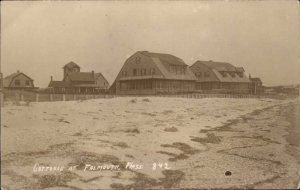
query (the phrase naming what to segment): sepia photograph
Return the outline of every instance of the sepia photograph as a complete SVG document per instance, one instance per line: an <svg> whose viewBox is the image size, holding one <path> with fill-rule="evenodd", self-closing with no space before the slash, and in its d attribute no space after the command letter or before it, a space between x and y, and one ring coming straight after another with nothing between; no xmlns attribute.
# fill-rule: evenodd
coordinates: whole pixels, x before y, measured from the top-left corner
<svg viewBox="0 0 300 190"><path fill-rule="evenodd" d="M80 190L225 189L300 189L300 17L299 0L192 0L188 1L146 0L107 1L103 0L51 1L8 1L1 1L0 61L1 155L1 190Z"/></svg>

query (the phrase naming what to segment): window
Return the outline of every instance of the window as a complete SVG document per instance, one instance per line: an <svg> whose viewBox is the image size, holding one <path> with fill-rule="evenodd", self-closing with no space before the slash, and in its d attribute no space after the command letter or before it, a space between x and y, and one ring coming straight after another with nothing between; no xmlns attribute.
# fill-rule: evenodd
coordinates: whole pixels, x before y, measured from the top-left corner
<svg viewBox="0 0 300 190"><path fill-rule="evenodd" d="M202 72L196 72L195 74L197 78L201 78L202 76Z"/></svg>
<svg viewBox="0 0 300 190"><path fill-rule="evenodd" d="M127 76L127 71L122 71L122 76Z"/></svg>
<svg viewBox="0 0 300 190"><path fill-rule="evenodd" d="M133 69L133 76L136 76L137 74L137 69Z"/></svg>
<svg viewBox="0 0 300 190"><path fill-rule="evenodd" d="M26 80L25 83L26 86L29 86L30 84L29 80Z"/></svg>
<svg viewBox="0 0 300 190"><path fill-rule="evenodd" d="M220 72L223 77L226 77L227 75L227 73L223 71L224 72Z"/></svg>
<svg viewBox="0 0 300 190"><path fill-rule="evenodd" d="M155 74L155 69L153 68L150 69L150 74L153 75Z"/></svg>
<svg viewBox="0 0 300 190"><path fill-rule="evenodd" d="M185 74L185 69L186 71L185 67L181 67L180 72L180 74Z"/></svg>
<svg viewBox="0 0 300 190"><path fill-rule="evenodd" d="M235 78L235 74L236 73L232 72L230 73L231 77Z"/></svg>
<svg viewBox="0 0 300 190"><path fill-rule="evenodd" d="M141 76L146 75L146 69L141 69L141 70L140 73L141 71Z"/></svg>
<svg viewBox="0 0 300 190"><path fill-rule="evenodd" d="M209 75L210 77L209 72L204 72L204 77L209 77Z"/></svg>
<svg viewBox="0 0 300 190"><path fill-rule="evenodd" d="M141 60L141 57L136 57L135 60L136 64L140 64Z"/></svg>
<svg viewBox="0 0 300 190"><path fill-rule="evenodd" d="M20 86L20 80L15 80L14 84L15 82L15 86Z"/></svg>

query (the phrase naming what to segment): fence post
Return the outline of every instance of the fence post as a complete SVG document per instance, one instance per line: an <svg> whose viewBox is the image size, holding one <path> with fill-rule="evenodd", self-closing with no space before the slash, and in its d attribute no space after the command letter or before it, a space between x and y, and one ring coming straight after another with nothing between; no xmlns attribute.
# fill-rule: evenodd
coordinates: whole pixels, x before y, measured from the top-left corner
<svg viewBox="0 0 300 190"><path fill-rule="evenodd" d="M76 94L74 94L73 97L74 100L76 100Z"/></svg>
<svg viewBox="0 0 300 190"><path fill-rule="evenodd" d="M21 94L21 101L24 101L24 96L25 95Z"/></svg>
<svg viewBox="0 0 300 190"><path fill-rule="evenodd" d="M4 95L2 94L4 94L1 90L0 88L0 105L1 103L0 107L3 107L4 105Z"/></svg>
<svg viewBox="0 0 300 190"><path fill-rule="evenodd" d="M36 97L36 102L39 102L39 94L38 93L34 94L36 95L35 99Z"/></svg>
<svg viewBox="0 0 300 190"><path fill-rule="evenodd" d="M65 101L66 101L66 95L64 94L62 94L62 100Z"/></svg>
<svg viewBox="0 0 300 190"><path fill-rule="evenodd" d="M50 101L53 101L53 94L50 94Z"/></svg>

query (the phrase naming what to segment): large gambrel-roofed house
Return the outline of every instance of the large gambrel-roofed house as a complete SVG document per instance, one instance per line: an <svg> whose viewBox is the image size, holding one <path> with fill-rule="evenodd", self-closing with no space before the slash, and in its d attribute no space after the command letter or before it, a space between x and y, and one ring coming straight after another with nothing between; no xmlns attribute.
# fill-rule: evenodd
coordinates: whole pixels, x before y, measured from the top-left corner
<svg viewBox="0 0 300 190"><path fill-rule="evenodd" d="M116 78L111 91L117 94L130 94L134 95L153 94L165 94L190 92L194 91L196 78L188 66L183 60L175 56L168 54L148 52L149 51L138 51L126 60L122 68Z"/></svg>
<svg viewBox="0 0 300 190"><path fill-rule="evenodd" d="M196 91L210 93L239 93L237 94L246 93L250 93L250 81L248 77L244 74L245 70L241 67L236 67L229 63L222 62L206 61L197 61L190 67L193 72L197 78L196 87Z"/></svg>
<svg viewBox="0 0 300 190"><path fill-rule="evenodd" d="M80 72L80 68L76 63L72 62L70 62L63 67L64 75L64 77L62 81L54 81L52 77L50 82L48 86L50 93L77 93L81 94L96 93L102 93L106 91L109 87L109 83L101 73L95 73L94 71L90 72Z"/></svg>

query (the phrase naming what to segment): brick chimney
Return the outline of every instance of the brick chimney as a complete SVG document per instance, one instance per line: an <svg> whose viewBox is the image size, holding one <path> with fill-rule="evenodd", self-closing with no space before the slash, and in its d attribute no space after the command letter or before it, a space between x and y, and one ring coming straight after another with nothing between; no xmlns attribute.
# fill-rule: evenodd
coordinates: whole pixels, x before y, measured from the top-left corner
<svg viewBox="0 0 300 190"><path fill-rule="evenodd" d="M51 76L51 81L53 81L53 76Z"/></svg>
<svg viewBox="0 0 300 190"><path fill-rule="evenodd" d="M95 74L93 69L92 72L92 76L95 77Z"/></svg>

